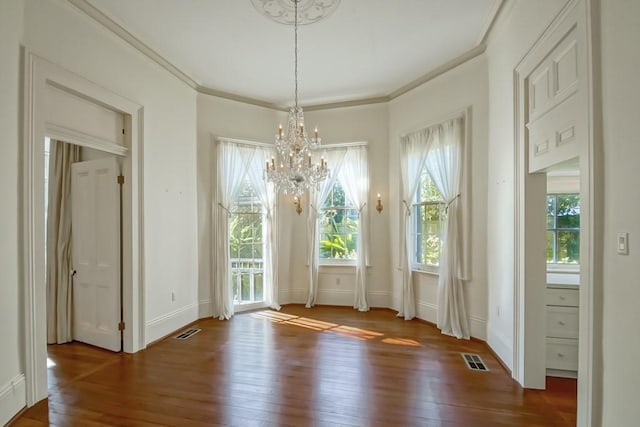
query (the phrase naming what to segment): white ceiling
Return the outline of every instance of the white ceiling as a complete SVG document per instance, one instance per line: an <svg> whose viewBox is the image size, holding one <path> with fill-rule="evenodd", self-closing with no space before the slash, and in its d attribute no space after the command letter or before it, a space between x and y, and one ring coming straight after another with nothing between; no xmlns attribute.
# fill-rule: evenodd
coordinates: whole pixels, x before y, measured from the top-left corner
<svg viewBox="0 0 640 427"><path fill-rule="evenodd" d="M322 21L299 27L299 96L302 105L323 104L387 96L475 48L481 43L496 13L501 0L342 0L336 11ZM293 27L277 23L260 14L248 0L86 0L92 5L193 80L200 86L276 105L292 104L294 90Z"/></svg>

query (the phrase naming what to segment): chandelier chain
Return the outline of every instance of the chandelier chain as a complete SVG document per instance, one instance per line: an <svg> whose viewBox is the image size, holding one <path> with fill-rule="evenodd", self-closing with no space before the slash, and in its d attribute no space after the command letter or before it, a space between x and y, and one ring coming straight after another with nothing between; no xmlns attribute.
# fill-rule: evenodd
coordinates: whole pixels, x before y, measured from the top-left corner
<svg viewBox="0 0 640 427"><path fill-rule="evenodd" d="M295 196L299 208L299 200L307 190L319 190L319 183L327 178L330 172L326 160L322 156L318 159L318 152L321 142L317 128L314 130L313 137L308 136L304 123L304 113L298 103L298 9L300 0L289 0L294 2L294 43L295 106L290 109L286 129L280 124L275 140L275 152L270 161L265 163L265 178L269 181L274 183L275 188L285 194L291 194Z"/></svg>
<svg viewBox="0 0 640 427"><path fill-rule="evenodd" d="M295 37L294 46L294 59L295 65L294 69L295 89L295 104L296 110L298 107L298 0L294 0L294 15L295 13L294 22L294 31Z"/></svg>

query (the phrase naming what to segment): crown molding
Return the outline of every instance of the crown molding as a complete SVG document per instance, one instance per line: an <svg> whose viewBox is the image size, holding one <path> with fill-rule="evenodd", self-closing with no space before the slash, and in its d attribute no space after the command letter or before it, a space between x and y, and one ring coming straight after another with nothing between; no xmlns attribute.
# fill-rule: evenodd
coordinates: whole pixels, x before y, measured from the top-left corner
<svg viewBox="0 0 640 427"><path fill-rule="evenodd" d="M197 90L199 83L192 78L128 31L118 23L85 0L66 0L71 4L99 23L107 29L147 57L162 67L170 73L193 89Z"/></svg>
<svg viewBox="0 0 640 427"><path fill-rule="evenodd" d="M132 34L111 18L92 5L86 0L68 0L66 1L90 17L144 55L199 93L214 96L239 102L280 111L288 111L290 107L258 99L224 91L202 85ZM447 72L484 53L487 47L486 41L494 27L498 15L507 0L495 0L487 21L483 29L481 38L477 46L441 65L409 83L386 95L381 96L305 106L304 110L311 111L369 105L388 102Z"/></svg>
<svg viewBox="0 0 640 427"><path fill-rule="evenodd" d="M419 78L403 86L390 94L388 99L392 100L414 89L423 84L436 78L461 65L466 62L471 60L484 53L487 47L484 43L473 48L453 59L441 65Z"/></svg>
<svg viewBox="0 0 640 427"><path fill-rule="evenodd" d="M290 109L288 107L276 104L266 101L254 98L244 96L211 88L203 85L199 85L194 89L199 93L213 96L231 100L243 103L271 109L276 110L284 111L288 111Z"/></svg>
<svg viewBox="0 0 640 427"><path fill-rule="evenodd" d="M321 104L315 104L303 107L305 111L313 111L357 106L369 105L388 102L390 100L389 96L381 96L379 97L361 98L352 100Z"/></svg>
<svg viewBox="0 0 640 427"><path fill-rule="evenodd" d="M497 20L498 16L507 0L495 0L484 26L481 32L481 36L477 42L478 45L487 44L488 38Z"/></svg>

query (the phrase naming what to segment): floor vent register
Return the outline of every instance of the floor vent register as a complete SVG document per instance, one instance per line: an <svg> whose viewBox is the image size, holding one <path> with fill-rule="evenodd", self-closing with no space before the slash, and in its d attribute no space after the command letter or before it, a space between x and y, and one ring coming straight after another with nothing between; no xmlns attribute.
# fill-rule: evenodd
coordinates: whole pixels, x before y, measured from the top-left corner
<svg viewBox="0 0 640 427"><path fill-rule="evenodd" d="M475 354L465 353L461 353L462 356L468 368L475 371L490 371L479 355Z"/></svg>
<svg viewBox="0 0 640 427"><path fill-rule="evenodd" d="M184 340L185 340L191 337L201 331L201 329L196 329L192 328L184 331L174 337L175 339Z"/></svg>

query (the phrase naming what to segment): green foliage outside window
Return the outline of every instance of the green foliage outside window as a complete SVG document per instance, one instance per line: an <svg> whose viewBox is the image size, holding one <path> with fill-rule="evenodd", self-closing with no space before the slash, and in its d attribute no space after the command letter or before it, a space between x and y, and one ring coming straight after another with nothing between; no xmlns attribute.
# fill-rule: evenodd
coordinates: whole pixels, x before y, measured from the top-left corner
<svg viewBox="0 0 640 427"><path fill-rule="evenodd" d="M580 236L580 202L578 194L549 194L547 197L547 263L570 264L575 264L579 263Z"/></svg>
<svg viewBox="0 0 640 427"><path fill-rule="evenodd" d="M425 168L422 173L419 188L416 197L416 202L413 209L415 233L415 263L421 265L434 266L439 266L440 257L446 222L446 206L442 196Z"/></svg>
<svg viewBox="0 0 640 427"><path fill-rule="evenodd" d="M320 231L320 259L355 259L357 255L358 212L351 205L346 199L344 191L340 183L336 181L325 202L322 209L319 211Z"/></svg>

